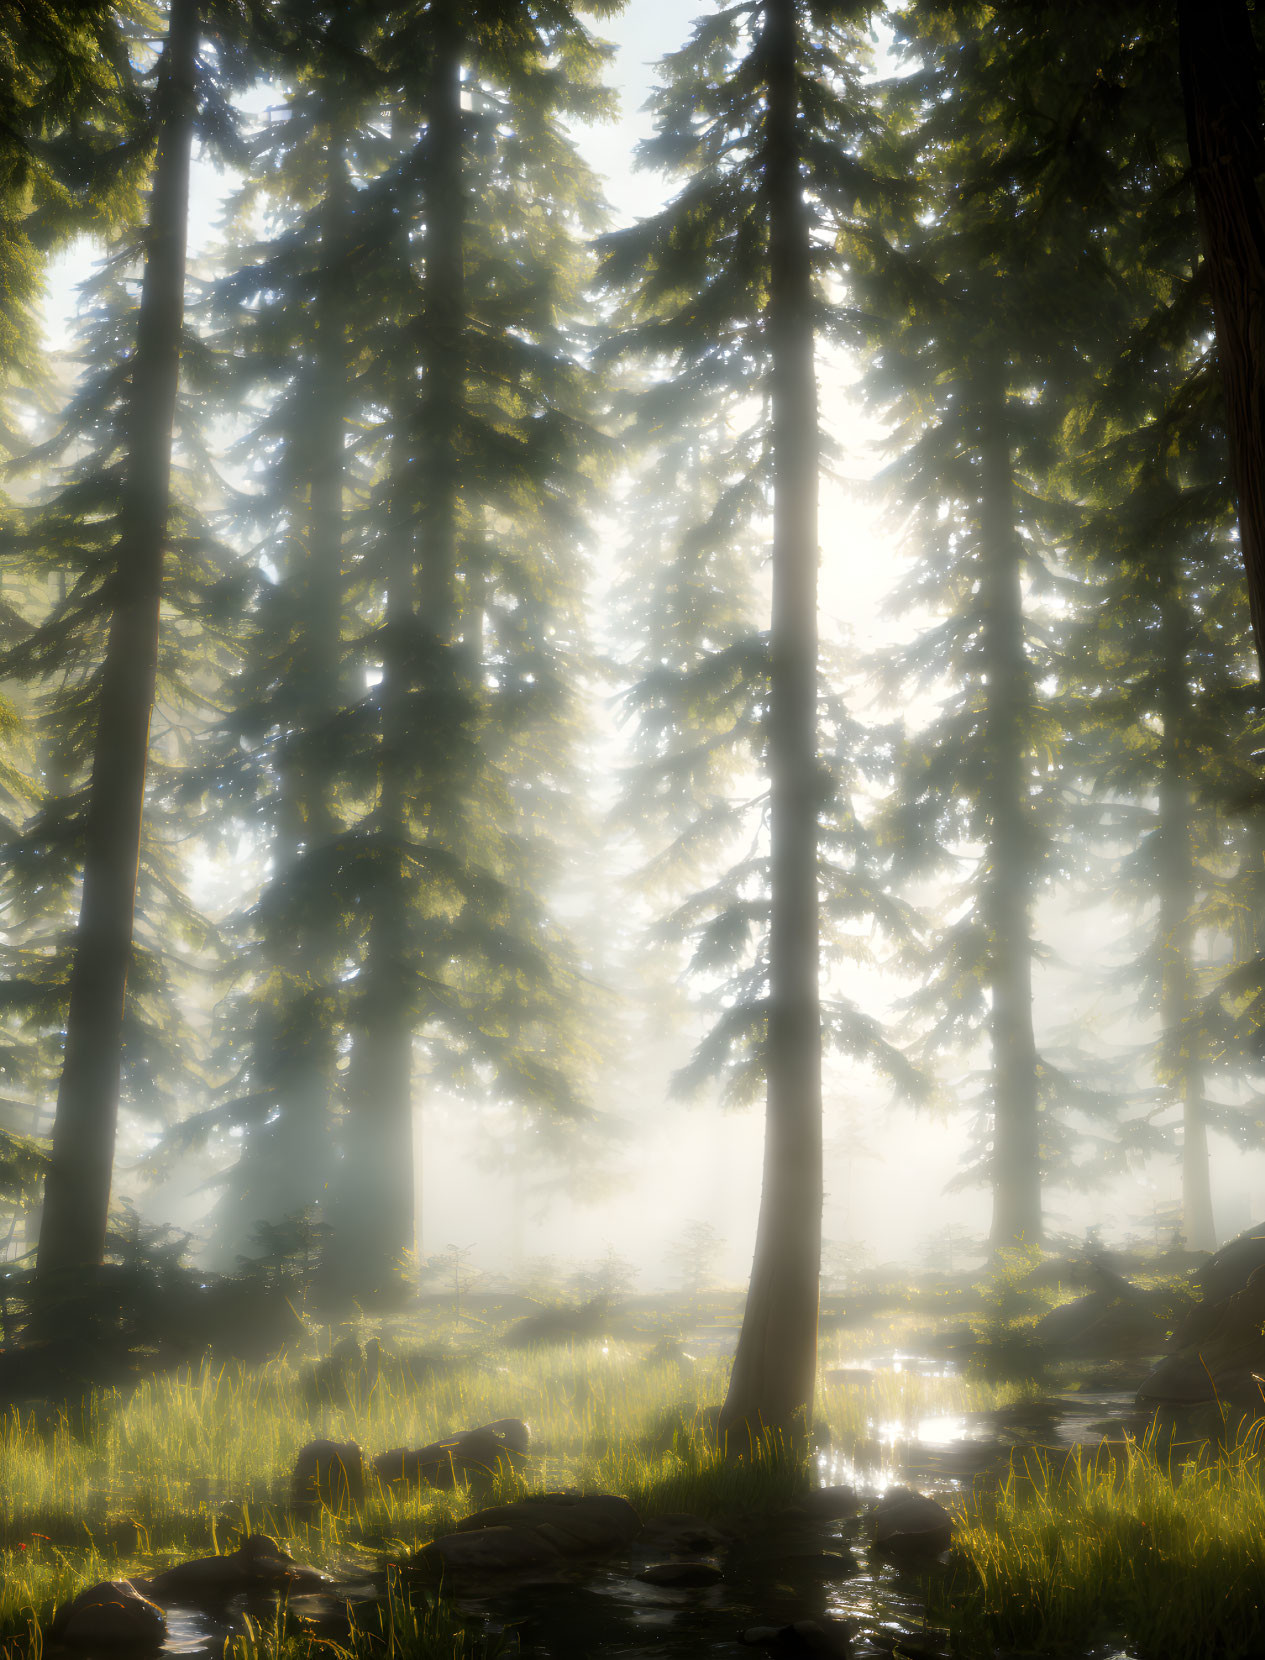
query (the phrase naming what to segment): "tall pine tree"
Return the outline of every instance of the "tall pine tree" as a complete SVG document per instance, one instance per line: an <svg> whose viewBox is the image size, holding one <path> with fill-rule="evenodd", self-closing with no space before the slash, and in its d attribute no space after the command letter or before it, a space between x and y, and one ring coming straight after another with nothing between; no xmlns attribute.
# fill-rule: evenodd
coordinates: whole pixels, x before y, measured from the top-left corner
<svg viewBox="0 0 1265 1660"><path fill-rule="evenodd" d="M821 1056L823 1026L843 1049L893 1070L902 1065L873 1021L839 997L823 1017L818 912L845 923L892 911L873 878L852 797L859 762L846 716L830 726L846 747L827 758L820 713L817 604L819 478L828 441L817 400L817 356L842 323L836 287L862 206L882 188L853 155L870 115L860 80L866 57L866 6L768 1L715 9L664 64L664 87L655 100L657 130L643 157L682 178L681 190L663 212L605 242L604 280L624 301L621 354L645 368L648 384L634 398L633 427L658 504L633 555L659 573L629 608L638 651L629 702L640 759L634 809L661 833L654 862L677 889L676 919L693 943L692 969L722 1005L691 1072L726 1071L744 1092L763 1083L767 1093L764 1179L751 1286L721 1425L736 1435L801 1425L811 1412L814 1386L822 1195ZM771 621L760 627L758 561L761 548L771 550ZM755 845L727 870L741 836Z"/></svg>

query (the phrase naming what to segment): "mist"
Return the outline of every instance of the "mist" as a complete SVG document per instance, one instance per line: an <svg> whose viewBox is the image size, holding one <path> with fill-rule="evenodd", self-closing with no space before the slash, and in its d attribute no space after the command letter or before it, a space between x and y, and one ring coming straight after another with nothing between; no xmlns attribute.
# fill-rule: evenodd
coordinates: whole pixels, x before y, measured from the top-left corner
<svg viewBox="0 0 1265 1660"><path fill-rule="evenodd" d="M1187 1657L1255 1652L1265 1624L1234 1590L1234 1562L1258 1576L1265 1183L1265 738L1259 689L1265 660L1265 134L1260 19L1243 0L1088 8L762 0L685 12L663 0L33 1L0 18L0 1399L0 1647L329 1658L460 1656L733 1652L922 1660L1041 1649Z"/></svg>

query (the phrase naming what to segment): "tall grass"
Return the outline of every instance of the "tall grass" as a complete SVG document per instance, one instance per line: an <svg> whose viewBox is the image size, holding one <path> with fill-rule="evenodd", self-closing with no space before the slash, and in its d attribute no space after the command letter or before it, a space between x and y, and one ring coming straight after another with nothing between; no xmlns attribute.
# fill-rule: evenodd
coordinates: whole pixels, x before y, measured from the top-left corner
<svg viewBox="0 0 1265 1660"><path fill-rule="evenodd" d="M529 1491L571 1486L624 1493L644 1515L683 1510L710 1517L789 1503L808 1479L803 1459L776 1445L737 1465L722 1455L711 1432L728 1365L720 1356L694 1363L656 1359L610 1342L535 1353L479 1352L417 1375L373 1380L352 1375L345 1390L318 1391L306 1386L303 1369L285 1358L257 1368L206 1365L145 1380L127 1394L107 1390L53 1421L14 1410L0 1417L0 1634L23 1634L84 1585L103 1578L152 1573L189 1555L231 1549L245 1532L267 1532L298 1558L345 1578L378 1571L386 1559L398 1560L481 1504L507 1502ZM533 1427L533 1456L524 1467L448 1491L382 1486L371 1474L364 1505L350 1514L290 1510L286 1498L297 1449L315 1437L358 1441L370 1456L394 1446L420 1446L452 1431L509 1416L524 1416Z"/></svg>
<svg viewBox="0 0 1265 1660"><path fill-rule="evenodd" d="M229 1638L224 1649L225 1660L496 1660L512 1647L504 1636L483 1631L455 1614L451 1606L433 1592L403 1587L397 1572L390 1572L382 1600L350 1609L346 1635L313 1632L282 1609L273 1621L262 1623L245 1619L242 1630Z"/></svg>
<svg viewBox="0 0 1265 1660"><path fill-rule="evenodd" d="M1053 1460L1036 1452L1019 1457L1001 1488L964 1507L958 1519L952 1569L942 1588L940 1617L951 1621L967 1653L989 1653L993 1644L1022 1649L1123 1639L1141 1653L1176 1660L1244 1660L1265 1648L1265 1472L1265 1422L1242 1431L1217 1453L1206 1444L1182 1447L1155 1433L1140 1442L1106 1446L1095 1455Z"/></svg>

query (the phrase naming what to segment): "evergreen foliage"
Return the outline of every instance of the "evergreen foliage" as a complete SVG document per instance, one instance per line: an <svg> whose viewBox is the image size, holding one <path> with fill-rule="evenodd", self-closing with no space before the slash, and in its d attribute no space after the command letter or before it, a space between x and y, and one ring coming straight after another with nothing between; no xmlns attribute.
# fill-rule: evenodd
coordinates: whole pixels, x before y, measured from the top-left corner
<svg viewBox="0 0 1265 1660"><path fill-rule="evenodd" d="M561 125L602 111L601 50L570 8L407 6L358 25L336 12L319 33L309 21L282 118L261 129L248 204L267 203L263 239L220 293L231 305L243 372L273 389L239 451L253 460L256 494L241 505L265 527L268 566L216 786L235 826L246 822L270 849L271 871L260 900L242 920L244 983L225 1028L231 1083L200 1127L247 1127L225 1214L238 1241L262 1218L324 1199L332 1218L330 1289L372 1291L412 1245L412 1065L419 1035L430 1085L515 1101L527 1115L581 1112L594 1052L580 1025L591 999L549 897L562 846L575 846L573 746L585 663L581 546L600 467L594 377L583 361L585 243L601 212L599 189Z"/></svg>
<svg viewBox="0 0 1265 1660"><path fill-rule="evenodd" d="M840 927L832 945L856 951L858 920L900 918L876 876L855 801L860 778L884 758L856 744L856 726L833 705L834 753L824 753L816 607L818 481L829 441L818 410L816 356L848 326L837 292L841 267L887 186L881 171L856 160L857 141L874 126L862 79L868 6L767 3L717 8L667 60L644 160L682 179L680 191L658 216L606 240L602 280L622 301L620 356L641 366L647 382L634 398L630 429L646 463L644 490L657 503L631 553L637 576L627 592L636 653L628 702L640 764L631 800L652 831L651 870L678 882L670 924L688 943L690 967L716 1012L684 1081L719 1072L739 1099L767 1088L765 1183L753 1278L724 1424L789 1426L811 1413L821 1212L821 1040L907 1079L910 1070L876 1022L839 995L822 1007L819 921ZM771 622L764 628L757 561L771 544Z"/></svg>
<svg viewBox="0 0 1265 1660"><path fill-rule="evenodd" d="M663 69L642 161L671 181L665 207L613 235L577 129L610 113L600 26L614 0L115 0L25 0L0 14L0 1189L16 1230L47 1177L39 1276L91 1293L106 1250L145 1254L106 1214L115 1147L153 1170L193 1152L215 1166L219 1263L250 1255L274 1289L293 1245L314 1300L369 1303L397 1294L416 1236L414 1114L455 1101L524 1193L526 1150L584 1155L609 1060L601 906L612 849L593 830L590 704L615 661L627 768L616 831L641 850L636 916L688 987L697 1043L676 1084L767 1107L764 1188L750 1295L722 1424L732 1434L797 1424L811 1408L822 1192L822 1045L918 1096L938 1066L973 1117L965 1179L991 1187L996 1251L1042 1241L1050 1187L1181 1153L1187 1240L1215 1242L1208 1134L1260 1145L1265 916L1259 708L1242 562L1259 564L1254 456L1262 120L1243 0L1165 10L951 0L711 0ZM870 414L887 425L892 522L909 564L891 599L906 634L875 674L904 731L857 713L862 669L848 640L819 639L820 485L834 466L839 382L859 355ZM1073 902L1128 926L1101 1001L1096 1057L1056 1033L1044 920ZM93 240L72 373L43 359L39 314L48 258L81 232ZM235 177L221 242L185 273L196 157ZM893 1031L858 989L895 955L914 984ZM595 542L613 500L625 525L618 575Z"/></svg>
<svg viewBox="0 0 1265 1660"><path fill-rule="evenodd" d="M769 254L760 99L765 67L753 37L757 8L731 6L698 24L690 43L664 60L664 88L656 97L657 131L640 158L682 180L681 191L661 214L604 240L603 282L622 301L617 355L638 370L626 391L626 431L638 459L624 581L617 595L621 625L633 648L623 706L634 754L622 814L638 827L647 855L643 873L663 936L684 945L689 975L706 1010L719 1009L680 1082L690 1088L717 1076L734 1102L750 1101L763 1089L770 901L767 832L768 589L762 566L767 557L773 477L769 399L770 351L766 313ZM819 238L814 250L814 329L822 345L852 337L852 316L838 294L839 253L823 239L827 230L851 241L891 181L850 157L846 147L874 123L859 82L868 52L859 8L805 9L800 91L804 106L801 165ZM906 919L885 889L855 801L882 778L890 762L884 736L865 733L832 683L819 687L818 872L832 944L851 957L862 918L899 933ZM827 1002L823 1031L836 1048L917 1086L899 1051L864 1012L843 995ZM827 455L832 441L823 421L818 441Z"/></svg>

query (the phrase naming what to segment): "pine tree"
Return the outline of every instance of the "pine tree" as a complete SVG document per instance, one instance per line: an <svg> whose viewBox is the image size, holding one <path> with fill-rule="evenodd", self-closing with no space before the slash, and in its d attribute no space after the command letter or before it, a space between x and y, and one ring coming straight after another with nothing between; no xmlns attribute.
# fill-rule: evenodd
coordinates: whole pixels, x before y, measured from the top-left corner
<svg viewBox="0 0 1265 1660"><path fill-rule="evenodd" d="M41 356L39 308L46 255L72 235L107 223L133 206L140 163L122 25L114 6L102 0L52 4L33 2L0 16L0 107L6 112L0 133L0 458L11 463L33 443L51 396L49 371ZM30 702L19 684L0 685L0 836L7 842L16 835L41 795L40 748ZM4 1115L11 1127L40 1128L32 1103L41 1083L38 1066L33 1069L20 989L6 996L0 1023L0 1080L19 1097L4 1101ZM0 653L22 636L31 606L41 601L13 551L17 517L5 492L0 492L0 528L7 556L0 566ZM15 1145L5 1156L28 1173L39 1165L28 1144ZM0 1131L0 1146L8 1147L8 1131Z"/></svg>
<svg viewBox="0 0 1265 1660"><path fill-rule="evenodd" d="M381 485L365 524L375 626L365 645L381 666L371 701L374 795L347 844L368 917L351 997L346 1136L335 1191L339 1273L363 1290L381 1286L413 1241L413 1035L424 1034L433 1079L495 1073L497 1090L528 1105L576 1109L575 1030L566 1003L583 992L572 955L547 913L544 869L568 788L566 763L580 644L575 552L594 448L592 376L580 365L580 240L596 223L597 190L561 123L602 109L601 51L571 6L468 8L456 0L398 7L384 31L384 76L400 89L396 131L417 136L379 188L382 268L393 274L379 356L367 375L388 415L381 447Z"/></svg>
<svg viewBox="0 0 1265 1660"><path fill-rule="evenodd" d="M65 556L77 569L64 601L17 641L7 661L8 672L63 680L58 702L91 756L91 777L82 800L82 817L56 802L22 832L28 845L82 862L82 890L68 982L65 1047L41 1227L39 1269L46 1287L101 1260L104 1251L126 1021L124 993L133 957L133 923L152 712L159 677L169 673L173 654L160 655L159 623L165 547L178 531L170 509L170 475L183 321L185 249L190 155L198 122L213 132L232 131L219 84L241 69L232 33L218 38L213 70L197 85L198 42L204 21L192 0L174 0L148 99L147 137L154 155L139 305L126 346L119 306L108 306L99 351L114 361L72 408L61 445L89 439L97 447L63 491L34 521L29 544L47 560Z"/></svg>
<svg viewBox="0 0 1265 1660"><path fill-rule="evenodd" d="M368 419L353 343L377 327L373 288L365 294L356 241L362 191L384 164L380 78L368 51L370 14L303 8L287 24L288 83L284 105L271 111L249 141L250 170L236 210L237 244L224 252L236 265L212 290L217 347L233 365L234 390L252 412L232 454L246 476L233 512L238 537L257 549L255 593L244 618L241 665L205 776L208 805L236 838L245 831L269 863L260 891L250 890L226 930L235 943L236 986L218 1011L219 1100L186 1121L167 1144L173 1148L211 1137L220 1151L237 1146L215 1219L218 1252L230 1263L249 1248L256 1228L313 1207L326 1192L333 1169L343 1008L339 979L349 957L348 920L330 881L347 815L339 798L338 727L354 697L349 619L350 505L364 484L350 441Z"/></svg>
<svg viewBox="0 0 1265 1660"><path fill-rule="evenodd" d="M31 382L38 379L39 367L34 354L39 331L33 309L42 287L43 255L62 240L89 227L101 227L133 204L139 161L124 23L112 0L30 0L0 16L0 107L6 113L0 137L0 377Z"/></svg>
<svg viewBox="0 0 1265 1660"><path fill-rule="evenodd" d="M1213 307L1232 476L1238 501L1240 540L1259 666L1265 673L1265 426L1261 408L1265 396L1262 291L1265 286L1265 208L1258 183L1265 168L1265 115L1258 75L1259 52L1246 0L1177 0L1178 65L1184 99L1192 183Z"/></svg>
<svg viewBox="0 0 1265 1660"><path fill-rule="evenodd" d="M274 462L254 506L286 550L263 588L218 784L253 817L273 864L261 901L243 915L246 980L228 1015L231 1079L223 1101L190 1130L239 1123L245 1132L223 1215L237 1241L269 1206L321 1203L332 1228L322 1277L327 1297L368 1296L388 1290L414 1240L413 1070L422 1056L434 1086L515 1102L524 1113L580 1111L585 991L574 951L550 915L550 882L573 808L570 764L582 663L579 549L596 478L595 381L583 362L583 244L600 211L595 182L562 127L565 117L601 111L600 50L570 7L404 5L373 16L308 18L284 118L258 138L261 157L270 164L266 234L225 288L247 375L259 374L263 415L249 452L266 443ZM342 133L344 168L332 168L334 123Z"/></svg>
<svg viewBox="0 0 1265 1660"><path fill-rule="evenodd" d="M831 297L844 257L826 241L826 228L850 249L858 203L882 188L849 152L869 119L859 83L867 8L770 0L760 7L716 9L668 59L646 160L684 177L681 191L662 213L607 240L603 278L624 300L623 356L649 367L650 383L635 397L634 432L646 456L648 494L661 504L635 546L636 681L628 697L641 759L632 809L662 831L652 868L687 887L673 918L691 941L694 975L717 983L723 1010L698 1050L690 1075L720 1070L741 1090L768 1088L764 1184L752 1280L722 1426L791 1428L811 1414L815 1368L822 1187L820 1064L823 1024L840 1047L896 1071L902 1064L873 1021L839 998L822 1021L818 910L845 924L894 913L872 876L851 795L859 763L846 714L829 722L844 751L828 757L823 739L817 641L818 481L827 444L817 403L816 358L842 318ZM772 618L767 634L758 625L757 547L772 546ZM757 791L753 771L767 779L767 835L741 804ZM718 877L716 867L754 827L756 848Z"/></svg>
<svg viewBox="0 0 1265 1660"><path fill-rule="evenodd" d="M966 868L970 874L948 890L932 945L909 962L923 982L909 1003L923 1025L923 1054L988 1052L977 1108L972 1171L993 1189L992 1245L1043 1239L1043 1178L1062 1167L1087 1093L1037 1042L1033 993L1037 902L1060 872L1061 740L1048 689L1060 646L1057 613L1040 609L1040 594L1058 586L1060 518L1049 500L1062 423L1086 353L1120 312L1100 236L1102 204L1080 189L1092 167L1070 142L1067 165L1043 180L1050 126L1083 119L1088 96L1068 58L1018 13L981 34L979 7L912 5L897 14L897 41L917 71L887 84L888 132L903 134L907 174L920 185L886 229L894 248L861 265L872 330L870 387L893 430L897 457L887 469L903 534L917 549L917 563L897 593L897 603L934 619L886 664L889 694L935 696L937 711L909 740L885 826L900 876L924 878Z"/></svg>
<svg viewBox="0 0 1265 1660"><path fill-rule="evenodd" d="M1152 1053L1162 1112L1176 1103L1184 1120L1187 1229L1205 1243L1213 1236L1205 1140L1209 1122L1247 1136L1253 1109L1240 1107L1247 1048L1240 995L1217 980L1238 951L1254 877L1250 830L1226 811L1245 786L1241 638L1229 621L1236 585L1225 565L1223 498L1216 485L1221 420L1199 341L1207 327L1197 270L1173 17L1147 8L1085 9L1057 21L1019 7L982 34L978 6L911 6L901 15L900 34L930 68L893 89L925 142L928 166L949 180L944 206L909 239L945 249L931 308L923 265L911 271L912 313L930 320L968 285L990 284L989 326L1010 325L1011 403L1027 431L1026 556L1066 543L1092 589L1070 586L1060 560L1053 569L1059 607L1027 649L1034 676L1077 675L1082 705L1049 710L1073 744L1061 754L1067 776L1089 777L1098 793L1088 814L1076 811L1072 863L1084 865L1088 838L1108 825L1119 882L1152 928L1131 969L1143 1010L1158 1017L1160 1032ZM1124 1125L1124 1149L1154 1151L1161 1142L1147 1116ZM1045 1157L1053 1173L1059 1146L1046 1113ZM963 365L982 354L979 339L955 348ZM1034 777L1023 797L1035 813L1041 785ZM1216 1073L1235 1081L1229 1095L1210 1086ZM896 359L913 399L927 397ZM1045 784L1051 829L1057 802Z"/></svg>
<svg viewBox="0 0 1265 1660"><path fill-rule="evenodd" d="M1177 46L1171 26L1153 26L1155 49L1168 55L1171 69L1138 110L1140 71L1124 78L1103 156L1117 202L1128 202L1110 253L1129 310L1118 337L1102 350L1066 437L1068 494L1077 506L1071 551L1093 585L1081 600L1068 725L1077 736L1073 762L1094 793L1081 833L1106 838L1112 888L1131 904L1136 917L1124 979L1133 996L1130 1011L1153 1023L1154 1035L1133 1057L1149 1069L1153 1092L1144 1110L1123 1125L1126 1146L1148 1154L1171 1152L1175 1133L1182 1166L1183 1230L1192 1248L1214 1249L1216 1234L1209 1168L1208 1130L1215 1127L1249 1144L1257 1132L1260 1108L1250 1088L1257 1066L1234 982L1255 947L1249 919L1259 908L1254 826L1241 810L1252 794L1250 645L1239 554L1229 536L1234 509L1228 485L1224 413L1206 343L1211 323L1181 106L1170 60Z"/></svg>

